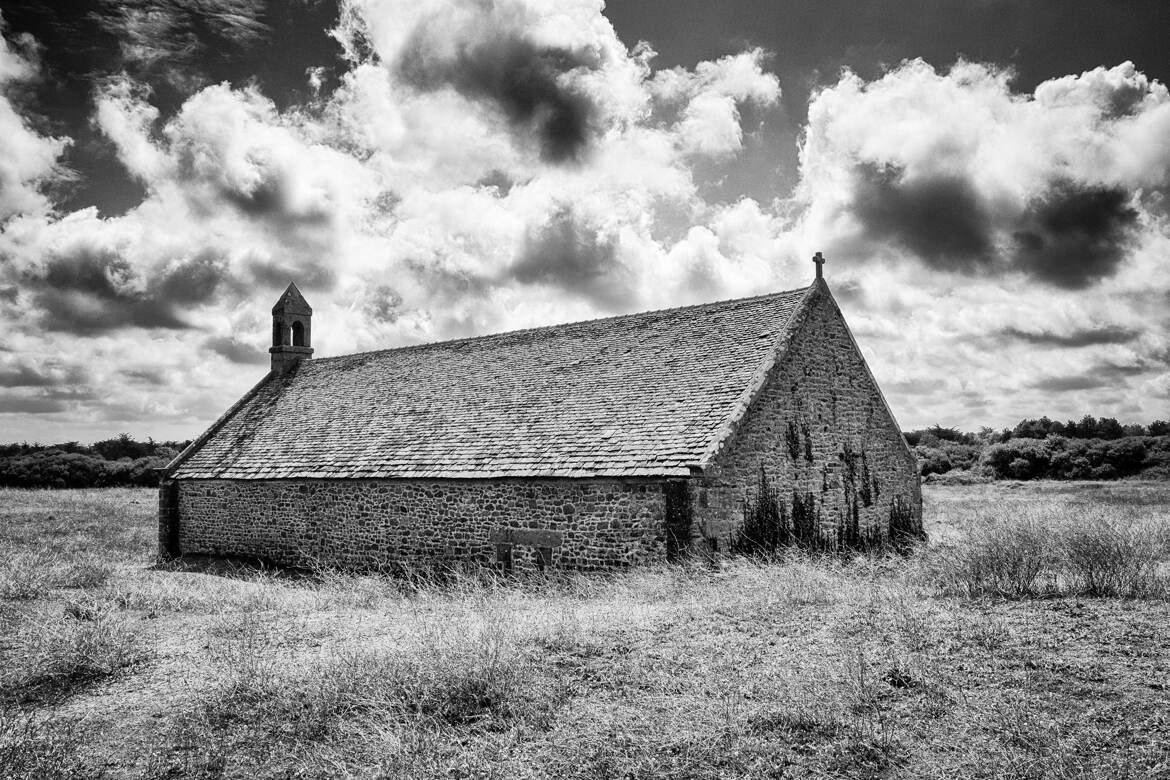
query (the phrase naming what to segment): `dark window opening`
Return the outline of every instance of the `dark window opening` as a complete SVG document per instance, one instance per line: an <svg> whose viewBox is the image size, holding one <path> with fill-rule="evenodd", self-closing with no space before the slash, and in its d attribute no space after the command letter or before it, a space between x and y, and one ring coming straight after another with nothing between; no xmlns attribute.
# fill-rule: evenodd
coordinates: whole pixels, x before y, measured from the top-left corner
<svg viewBox="0 0 1170 780"><path fill-rule="evenodd" d="M180 520L178 510L178 493L179 483L171 480L165 480L162 484L163 502L163 514L165 525L165 542L167 555L171 557L177 557L181 556L180 541Z"/></svg>
<svg viewBox="0 0 1170 780"><path fill-rule="evenodd" d="M536 547L537 560L536 561L538 568L542 571L552 566L552 558L553 552L551 547L542 547Z"/></svg>
<svg viewBox="0 0 1170 780"><path fill-rule="evenodd" d="M304 339L304 325L298 321L292 324L292 346L305 346Z"/></svg>
<svg viewBox="0 0 1170 780"><path fill-rule="evenodd" d="M665 534L667 561L675 561L681 559L688 550L692 534L692 517L687 483L682 481L666 482L664 487L665 497Z"/></svg>
<svg viewBox="0 0 1170 780"><path fill-rule="evenodd" d="M281 346L283 334L281 322L278 320L274 320L273 327L272 346Z"/></svg>
<svg viewBox="0 0 1170 780"><path fill-rule="evenodd" d="M511 571L513 567L513 545L504 543L496 544L496 556L497 564L503 571Z"/></svg>

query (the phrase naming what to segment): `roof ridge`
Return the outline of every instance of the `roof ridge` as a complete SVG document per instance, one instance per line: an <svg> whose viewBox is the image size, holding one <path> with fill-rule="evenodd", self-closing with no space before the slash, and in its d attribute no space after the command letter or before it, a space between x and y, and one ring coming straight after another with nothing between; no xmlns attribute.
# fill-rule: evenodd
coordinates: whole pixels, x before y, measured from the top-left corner
<svg viewBox="0 0 1170 780"><path fill-rule="evenodd" d="M640 317L658 314L669 314L690 310L696 310L735 304L739 304L800 293L805 294L813 285L804 287L739 298L638 312L584 320L579 320L465 337L405 345L312 359L311 364L317 364L370 355L374 355L440 346L445 346L505 336L512 336L572 326L592 324Z"/></svg>

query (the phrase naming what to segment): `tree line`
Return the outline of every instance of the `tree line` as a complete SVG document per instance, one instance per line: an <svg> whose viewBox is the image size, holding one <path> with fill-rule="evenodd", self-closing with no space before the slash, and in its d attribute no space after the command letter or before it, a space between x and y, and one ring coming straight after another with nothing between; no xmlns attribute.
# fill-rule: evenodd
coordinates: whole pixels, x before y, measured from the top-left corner
<svg viewBox="0 0 1170 780"><path fill-rule="evenodd" d="M143 443L124 433L112 438L84 445L74 441L48 445L23 443L0 444L0 486L28 488L71 488L125 486L157 486L159 479L157 470L163 467L188 445L190 441L155 441L150 437Z"/></svg>
<svg viewBox="0 0 1170 780"><path fill-rule="evenodd" d="M1061 422L1045 417L1021 420L1014 428L997 431L985 427L975 434L937 425L905 433L907 441L915 450L923 476L945 480L968 479L1053 479L1064 480L1101 479L1105 480L1139 476L1145 478L1170 479L1170 421L1157 420L1147 425L1135 424L1122 425L1115 418L1097 418L1087 415L1080 420Z"/></svg>
<svg viewBox="0 0 1170 780"><path fill-rule="evenodd" d="M1112 440L1126 437L1157 436L1170 435L1170 421L1156 420L1148 425L1136 424L1122 424L1115 418L1097 418L1086 414L1080 421L1070 420L1063 422L1046 417L1022 420L1013 428L1005 428L997 432L988 427L982 427L978 433L963 432L955 428L945 428L938 425L905 433L908 443L915 447L923 437L968 444L1002 442L1015 438L1045 439L1052 434L1072 439L1095 439Z"/></svg>

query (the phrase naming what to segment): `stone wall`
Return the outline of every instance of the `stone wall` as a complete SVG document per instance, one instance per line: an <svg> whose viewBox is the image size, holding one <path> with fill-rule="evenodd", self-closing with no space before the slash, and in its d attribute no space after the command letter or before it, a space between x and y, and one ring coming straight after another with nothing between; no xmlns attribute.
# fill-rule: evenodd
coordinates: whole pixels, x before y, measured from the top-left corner
<svg viewBox="0 0 1170 780"><path fill-rule="evenodd" d="M727 549L744 519L745 502L759 501L761 468L765 483L777 493L781 511L789 524L796 520L811 520L827 544L850 540L850 533L867 541L887 537L892 523L921 528L921 494L916 462L867 370L835 302L824 287L819 287L804 314L805 321L794 328L790 348L774 367L737 429L699 481L695 512L696 534L720 550Z"/></svg>
<svg viewBox="0 0 1170 780"><path fill-rule="evenodd" d="M279 480L270 481L180 480L176 483L178 545L180 553L259 557L282 565L311 566L319 563L361 569L473 559L494 565L500 557L511 558L512 567L521 570L545 565L584 570L621 567L665 558L663 482L644 480ZM160 528L168 520L160 511Z"/></svg>

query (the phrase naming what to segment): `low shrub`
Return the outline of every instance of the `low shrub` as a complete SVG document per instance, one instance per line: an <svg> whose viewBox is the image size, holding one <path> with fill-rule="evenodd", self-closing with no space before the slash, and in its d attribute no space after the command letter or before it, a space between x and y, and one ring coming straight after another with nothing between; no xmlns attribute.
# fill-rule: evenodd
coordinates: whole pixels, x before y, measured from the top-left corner
<svg viewBox="0 0 1170 780"><path fill-rule="evenodd" d="M919 461L920 471L923 476L945 473L954 470L969 470L978 463L983 448L981 444L939 440L932 437L913 446L915 453Z"/></svg>
<svg viewBox="0 0 1170 780"><path fill-rule="evenodd" d="M1160 573L1161 566L1170 559L1170 532L1158 524L1131 520L1115 512L1079 512L1073 516L1045 515L1007 519L984 519L962 533L958 539L922 551L921 565L926 579L944 592L972 597L991 595L1015 598L1049 595L1074 595L1104 597L1157 597L1167 593L1167 578Z"/></svg>
<svg viewBox="0 0 1170 780"><path fill-rule="evenodd" d="M923 478L923 483L950 486L985 484L993 481L992 477L977 470L952 470L944 473L934 473Z"/></svg>
<svg viewBox="0 0 1170 780"><path fill-rule="evenodd" d="M1013 523L985 523L970 529L962 540L933 548L927 555L927 565L931 578L947 592L971 596L996 595L1018 597L1038 594L1043 591L1041 576L1051 569L1052 562L1049 534L1036 522L1025 521Z"/></svg>
<svg viewBox="0 0 1170 780"><path fill-rule="evenodd" d="M1165 528L1133 522L1117 522L1099 513L1072 526L1061 529L1056 538L1060 569L1067 589L1078 594L1103 597L1139 597L1160 594L1167 585L1159 575L1159 566L1170 557L1170 536Z"/></svg>

